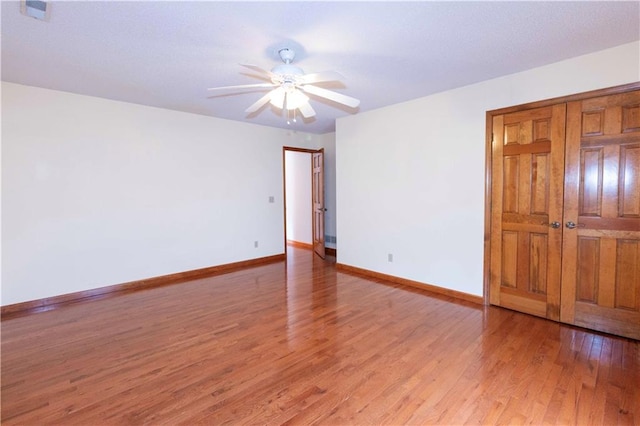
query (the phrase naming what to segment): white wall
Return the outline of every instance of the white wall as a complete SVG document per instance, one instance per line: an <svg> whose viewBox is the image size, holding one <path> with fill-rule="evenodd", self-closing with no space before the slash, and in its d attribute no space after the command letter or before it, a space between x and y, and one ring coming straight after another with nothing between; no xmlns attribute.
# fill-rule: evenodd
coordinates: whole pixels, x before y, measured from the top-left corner
<svg viewBox="0 0 640 426"><path fill-rule="evenodd" d="M293 146L316 149L334 143L334 138L265 127L2 82L2 297L1 304L5 305L189 270L277 254L284 253L282 146ZM275 196L275 203L268 203L269 196Z"/></svg>
<svg viewBox="0 0 640 426"><path fill-rule="evenodd" d="M485 141L485 111L514 105L633 82L640 80L640 44L636 42L599 52L381 109L339 119L337 123L336 140L338 262L345 264L481 296L483 288L483 264ZM388 253L394 254L393 262L388 262Z"/></svg>
<svg viewBox="0 0 640 426"><path fill-rule="evenodd" d="M311 153L291 151L285 151L286 201L286 225L287 239L301 243L312 244L312 205L311 198L312 194L311 187Z"/></svg>

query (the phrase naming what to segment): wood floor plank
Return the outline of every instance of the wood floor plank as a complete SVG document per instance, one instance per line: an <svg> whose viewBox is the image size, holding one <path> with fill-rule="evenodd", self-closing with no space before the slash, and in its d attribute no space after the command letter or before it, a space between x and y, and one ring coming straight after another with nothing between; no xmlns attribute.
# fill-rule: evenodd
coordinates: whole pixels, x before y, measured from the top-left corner
<svg viewBox="0 0 640 426"><path fill-rule="evenodd" d="M357 425L366 424L637 424L640 417L640 342L568 326L500 308L482 306L417 289L339 272L331 260L323 261L306 250L289 247L287 262L275 263L183 283L74 304L54 310L2 320L1 419L3 425L31 424L102 425L173 424Z"/></svg>

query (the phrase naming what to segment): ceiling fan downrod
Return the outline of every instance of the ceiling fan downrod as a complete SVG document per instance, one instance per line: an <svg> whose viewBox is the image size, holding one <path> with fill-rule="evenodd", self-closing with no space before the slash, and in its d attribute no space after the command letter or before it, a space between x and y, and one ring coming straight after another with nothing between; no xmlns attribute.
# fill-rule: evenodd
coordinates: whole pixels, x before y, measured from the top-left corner
<svg viewBox="0 0 640 426"><path fill-rule="evenodd" d="M288 48L283 48L278 51L278 53L282 61L287 65L291 63L295 57L295 53L292 49Z"/></svg>

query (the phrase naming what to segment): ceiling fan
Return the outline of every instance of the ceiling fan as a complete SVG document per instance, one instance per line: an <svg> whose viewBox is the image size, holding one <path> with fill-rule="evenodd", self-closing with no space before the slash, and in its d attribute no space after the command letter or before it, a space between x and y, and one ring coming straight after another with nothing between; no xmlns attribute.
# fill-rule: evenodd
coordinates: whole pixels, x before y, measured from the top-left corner
<svg viewBox="0 0 640 426"><path fill-rule="evenodd" d="M306 93L330 100L356 109L360 103L358 99L314 85L316 83L343 80L343 76L335 71L305 74L302 69L291 64L295 56L295 52L289 48L282 48L278 53L284 63L276 66L269 71L255 65L247 64L239 64L258 73L258 77L271 81L267 83L261 83L209 88L209 91L252 88L265 89L271 89L268 93L259 99L245 110L246 113L254 113L268 103L280 109L291 111L299 110L303 117L308 118L315 116L315 111L309 103L309 98Z"/></svg>

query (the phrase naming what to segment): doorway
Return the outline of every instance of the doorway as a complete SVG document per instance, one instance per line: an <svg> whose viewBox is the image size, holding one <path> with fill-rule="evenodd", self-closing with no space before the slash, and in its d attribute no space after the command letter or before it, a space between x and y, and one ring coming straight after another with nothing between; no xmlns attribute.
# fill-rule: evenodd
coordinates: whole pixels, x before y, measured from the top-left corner
<svg viewBox="0 0 640 426"><path fill-rule="evenodd" d="M284 206L285 254L288 244L299 247L313 249L321 258L325 259L325 242L324 231L325 227L324 186L324 149L315 150L287 147L283 147Z"/></svg>

